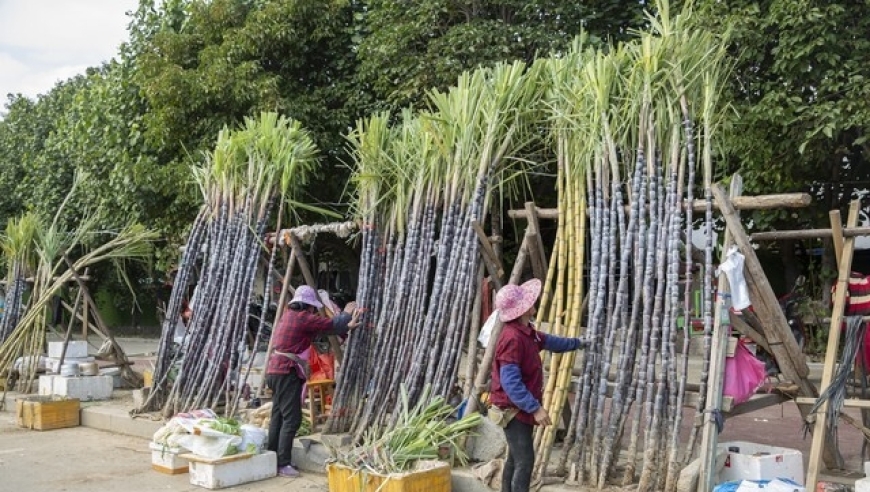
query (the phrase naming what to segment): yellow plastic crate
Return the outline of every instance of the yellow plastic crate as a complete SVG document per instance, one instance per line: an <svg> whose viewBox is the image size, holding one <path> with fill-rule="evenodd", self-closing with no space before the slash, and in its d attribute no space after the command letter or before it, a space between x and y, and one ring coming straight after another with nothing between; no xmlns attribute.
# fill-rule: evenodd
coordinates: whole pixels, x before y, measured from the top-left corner
<svg viewBox="0 0 870 492"><path fill-rule="evenodd" d="M405 474L387 476L348 468L342 465L332 464L327 465L329 492L451 492L451 477L449 464L442 462L438 462L434 465L427 463L422 464L423 469L418 471L412 471Z"/></svg>

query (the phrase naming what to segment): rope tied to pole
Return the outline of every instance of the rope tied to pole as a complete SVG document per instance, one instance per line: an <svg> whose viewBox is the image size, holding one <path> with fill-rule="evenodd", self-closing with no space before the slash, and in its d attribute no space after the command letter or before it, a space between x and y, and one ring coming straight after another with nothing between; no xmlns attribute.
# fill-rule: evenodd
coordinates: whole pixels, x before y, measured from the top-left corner
<svg viewBox="0 0 870 492"><path fill-rule="evenodd" d="M852 371L859 349L863 345L864 333L864 325L861 316L847 316L846 321L846 337L844 343L842 360L831 383L819 397L811 409L804 423L804 439L810 433L812 425L815 420L814 416L821 408L825 401L829 403L826 410L827 417L828 433L836 443L838 420L844 404L846 393L847 383Z"/></svg>

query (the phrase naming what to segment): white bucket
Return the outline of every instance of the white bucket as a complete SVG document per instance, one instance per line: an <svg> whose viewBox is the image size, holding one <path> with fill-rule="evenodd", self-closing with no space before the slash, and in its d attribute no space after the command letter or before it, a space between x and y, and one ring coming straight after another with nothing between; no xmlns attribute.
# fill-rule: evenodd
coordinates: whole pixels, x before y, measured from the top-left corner
<svg viewBox="0 0 870 492"><path fill-rule="evenodd" d="M248 452L248 445L251 444L256 448L256 453L260 453L265 450L267 439L267 432L266 430L250 424L241 425L240 431L241 431L242 442L239 447L241 452Z"/></svg>

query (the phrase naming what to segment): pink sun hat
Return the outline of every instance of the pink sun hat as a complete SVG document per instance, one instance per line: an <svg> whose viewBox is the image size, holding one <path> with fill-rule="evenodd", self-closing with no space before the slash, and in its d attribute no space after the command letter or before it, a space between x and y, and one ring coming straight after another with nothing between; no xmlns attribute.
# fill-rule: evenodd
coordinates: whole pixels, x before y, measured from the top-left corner
<svg viewBox="0 0 870 492"><path fill-rule="evenodd" d="M517 319L527 312L536 302L541 292L541 281L538 279L532 279L520 285L507 284L498 291L495 300L495 306L499 313L499 317L502 322L508 322Z"/></svg>
<svg viewBox="0 0 870 492"><path fill-rule="evenodd" d="M294 296L290 303L297 302L313 306L318 309L322 309L323 305L320 301L316 292L309 285L304 285L297 288Z"/></svg>

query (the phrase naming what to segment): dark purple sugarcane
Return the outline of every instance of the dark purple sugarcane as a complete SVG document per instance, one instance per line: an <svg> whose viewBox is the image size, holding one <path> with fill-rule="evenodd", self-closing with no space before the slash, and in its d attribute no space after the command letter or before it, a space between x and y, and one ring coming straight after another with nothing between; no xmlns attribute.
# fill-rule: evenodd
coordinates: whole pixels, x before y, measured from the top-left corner
<svg viewBox="0 0 870 492"><path fill-rule="evenodd" d="M644 415L645 395L647 388L647 381L653 376L648 372L649 368L651 331L652 327L652 314L654 306L654 278L655 262L659 229L658 198L658 175L652 169L649 173L649 181L648 185L650 224L647 233L647 244L643 266L642 302L643 302L641 321L642 332L641 337L641 356L637 368L637 375L633 383L634 393L633 399L638 405L633 418L630 434L631 438L628 450L628 462L626 466L623 484L633 484L635 476L637 451L640 432L641 417Z"/></svg>
<svg viewBox="0 0 870 492"><path fill-rule="evenodd" d="M611 320L609 339L611 350L617 333L621 333L628 327L618 366L618 374L611 401L610 416L607 436L601 436L600 453L600 462L598 476L598 488L603 487L611 466L614 450L614 435L624 414L624 393L627 389L628 371L628 358L634 359L634 343L636 324L627 325L625 315L629 310L626 305L629 275L639 227L641 221L640 214L645 201L642 196L642 174L644 162L643 151L639 149L632 178L630 191L631 201L628 223L620 240L622 251L620 259L620 276L617 288L617 298L614 312L620 315ZM603 360L602 379L606 391L607 377L610 372L610 356L606 354ZM596 418L596 432L600 432L603 424L599 421L604 416L604 397L599 402ZM622 210L622 197L619 191L615 202L619 205L618 209ZM620 212L619 218L621 222L625 220ZM635 293L634 299L640 299ZM632 303L631 309L637 304ZM639 271L635 265L635 272Z"/></svg>

